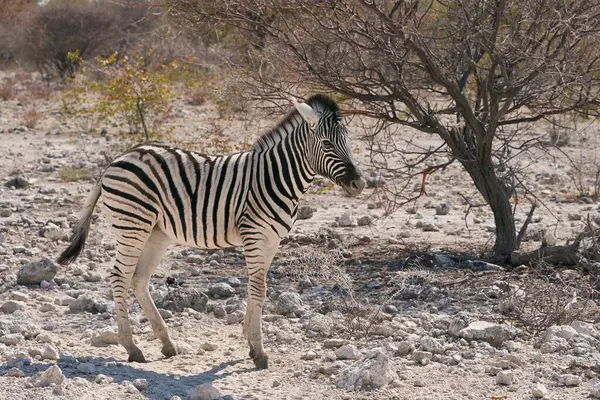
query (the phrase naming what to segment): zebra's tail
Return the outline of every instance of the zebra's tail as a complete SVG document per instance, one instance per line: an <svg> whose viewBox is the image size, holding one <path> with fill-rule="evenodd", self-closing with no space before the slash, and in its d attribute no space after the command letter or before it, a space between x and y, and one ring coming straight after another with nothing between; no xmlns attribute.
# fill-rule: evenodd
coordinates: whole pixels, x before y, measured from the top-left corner
<svg viewBox="0 0 600 400"><path fill-rule="evenodd" d="M56 262L62 265L67 265L74 261L80 254L84 247L87 237L92 218L94 208L101 194L101 188L99 182L93 189L86 201L79 219L74 227L70 245L61 253Z"/></svg>

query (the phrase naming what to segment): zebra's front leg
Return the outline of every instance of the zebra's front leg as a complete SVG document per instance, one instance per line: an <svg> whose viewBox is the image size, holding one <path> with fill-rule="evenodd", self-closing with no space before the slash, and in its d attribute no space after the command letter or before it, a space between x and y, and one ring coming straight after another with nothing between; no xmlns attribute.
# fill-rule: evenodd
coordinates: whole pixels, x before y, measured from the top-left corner
<svg viewBox="0 0 600 400"><path fill-rule="evenodd" d="M244 249L248 272L249 279L248 284L248 302L245 315L243 332L249 344L250 350L249 355L253 360L258 369L268 369L268 357L264 350L261 326L262 308L266 297L267 289L266 279L267 273L274 256L278 249L279 245L279 240L274 243L268 241L264 240L251 240L245 241Z"/></svg>

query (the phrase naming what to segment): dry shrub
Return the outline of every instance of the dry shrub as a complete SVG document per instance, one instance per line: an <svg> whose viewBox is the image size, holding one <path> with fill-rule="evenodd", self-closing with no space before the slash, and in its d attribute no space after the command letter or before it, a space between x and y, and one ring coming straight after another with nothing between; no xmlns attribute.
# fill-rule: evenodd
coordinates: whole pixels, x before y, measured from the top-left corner
<svg viewBox="0 0 600 400"><path fill-rule="evenodd" d="M600 321L600 313L598 313L598 302L600 298L600 293L588 277L582 275L579 271L571 270L556 271L555 267L543 262L540 262L524 276L517 276L510 288L510 299L502 305L502 311L512 317L529 333L537 334L542 332L554 325L567 325L576 320L595 322Z"/></svg>
<svg viewBox="0 0 600 400"><path fill-rule="evenodd" d="M47 84L40 82L33 82L26 85L26 90L32 99L40 100L44 100L46 101L50 99L53 93L53 89Z"/></svg>
<svg viewBox="0 0 600 400"><path fill-rule="evenodd" d="M205 104L209 96L208 95L207 91L203 88L194 88L188 92L187 96L186 96L188 100L187 99L188 104L195 106L200 106Z"/></svg>
<svg viewBox="0 0 600 400"><path fill-rule="evenodd" d="M32 129L36 127L43 116L39 111L32 109L30 109L25 112L22 118L22 124L27 127L27 128Z"/></svg>
<svg viewBox="0 0 600 400"><path fill-rule="evenodd" d="M4 79L0 84L0 99L4 101L12 100L16 97L16 93L15 86L13 81L8 79Z"/></svg>

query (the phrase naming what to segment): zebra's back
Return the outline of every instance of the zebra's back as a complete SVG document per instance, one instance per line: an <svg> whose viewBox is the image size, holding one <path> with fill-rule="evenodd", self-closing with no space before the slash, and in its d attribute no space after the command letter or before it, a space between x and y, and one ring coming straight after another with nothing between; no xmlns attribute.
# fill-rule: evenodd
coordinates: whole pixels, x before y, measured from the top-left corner
<svg viewBox="0 0 600 400"><path fill-rule="evenodd" d="M142 238L156 226L177 243L200 248L220 248L238 246L241 242L236 223L242 211L248 191L251 164L249 152L222 156L207 156L181 149L157 145L144 145L132 149L111 163L101 178L102 200L108 211L110 221L119 236L132 239Z"/></svg>

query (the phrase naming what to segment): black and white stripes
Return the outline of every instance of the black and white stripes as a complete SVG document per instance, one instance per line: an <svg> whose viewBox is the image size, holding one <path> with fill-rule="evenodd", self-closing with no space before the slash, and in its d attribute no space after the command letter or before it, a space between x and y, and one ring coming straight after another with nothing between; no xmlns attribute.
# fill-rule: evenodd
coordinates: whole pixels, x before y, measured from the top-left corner
<svg viewBox="0 0 600 400"><path fill-rule="evenodd" d="M244 330L255 364L260 368L267 368L267 357L263 348L260 327L261 308L266 295L266 274L282 237L290 231L295 220L298 201L317 174L324 175L342 186L349 194L358 195L364 187L364 181L352 160L347 133L341 121L337 105L329 97L317 95L300 104L273 129L262 136L249 152L219 156L206 156L198 153L156 144L144 144L132 149L117 159L107 168L85 205L81 219L75 227L72 243L60 256L58 262L65 264L75 259L82 249L89 229L93 208L99 198L104 205L118 244L117 255L111 279L116 308L120 342L128 351L130 361L144 361L143 353L133 344L126 306L127 290L131 285L137 298L163 345L163 354L170 357L178 352L164 323L148 294L148 281L168 245L173 242L193 247L210 249L243 246L249 272L248 301Z"/></svg>

